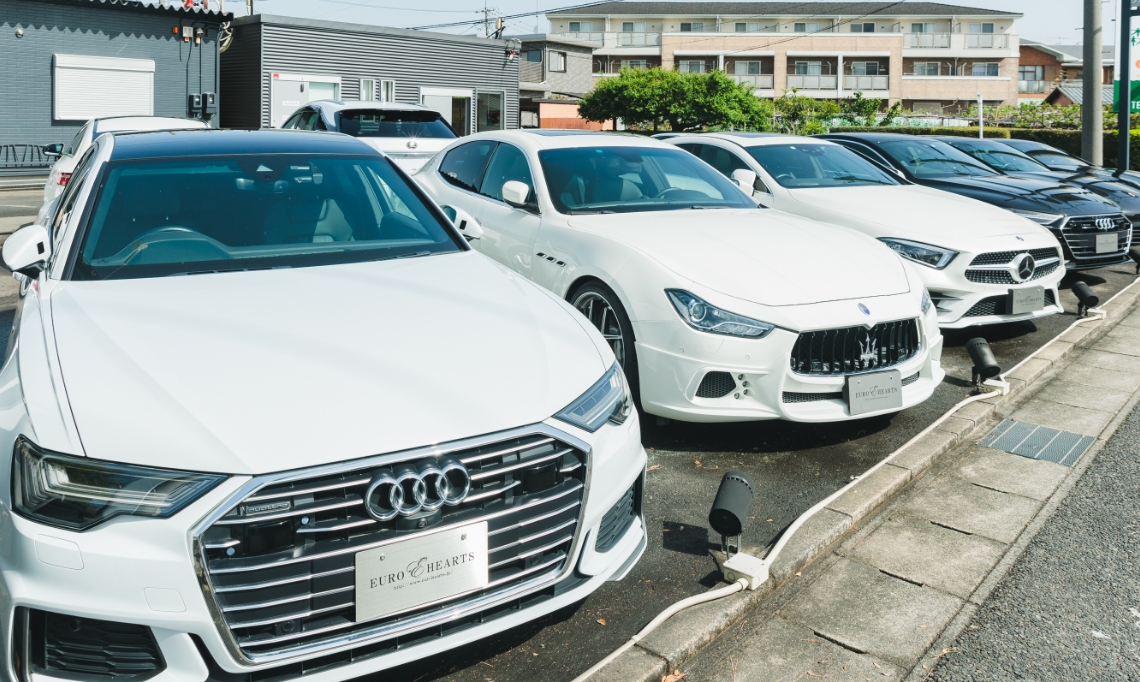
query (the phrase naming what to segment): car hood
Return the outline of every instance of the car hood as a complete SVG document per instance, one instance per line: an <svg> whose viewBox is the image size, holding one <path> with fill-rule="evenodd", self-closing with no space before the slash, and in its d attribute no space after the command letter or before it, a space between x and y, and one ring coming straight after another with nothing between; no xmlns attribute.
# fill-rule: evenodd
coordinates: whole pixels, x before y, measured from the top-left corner
<svg viewBox="0 0 1140 682"><path fill-rule="evenodd" d="M872 237L901 237L943 246L960 245L966 240L995 236L1024 234L1041 230L1036 224L1009 211L960 195L915 185L871 186L793 189L788 192L794 200L811 208L816 217L864 230L869 226L876 226L881 230Z"/></svg>
<svg viewBox="0 0 1140 682"><path fill-rule="evenodd" d="M1070 216L1101 215L1120 212L1120 208L1110 201L1086 190L1064 185L1042 178L999 176L981 177L953 177L923 178L918 181L923 185L960 194L1005 208L1064 214Z"/></svg>
<svg viewBox="0 0 1140 682"><path fill-rule="evenodd" d="M572 216L570 226L621 242L646 254L674 273L723 294L762 305L785 306L899 294L910 290L901 260L885 245L854 231L773 210L688 210Z"/></svg>
<svg viewBox="0 0 1140 682"><path fill-rule="evenodd" d="M1119 205L1124 212L1132 215L1140 212L1140 192L1137 188L1118 181L1110 177L1106 178L1094 172L1087 172L1069 173L1057 171L1041 171L1032 173L1015 173L1014 177L1024 177L1044 179L1056 183L1063 183L1080 187L1107 198Z"/></svg>
<svg viewBox="0 0 1140 682"><path fill-rule="evenodd" d="M64 282L51 294L52 313L63 380L85 454L93 458L188 470L248 474L288 470L435 444L541 422L575 400L604 373L608 363L573 311L542 290L475 252L409 259L298 269L100 282Z"/></svg>

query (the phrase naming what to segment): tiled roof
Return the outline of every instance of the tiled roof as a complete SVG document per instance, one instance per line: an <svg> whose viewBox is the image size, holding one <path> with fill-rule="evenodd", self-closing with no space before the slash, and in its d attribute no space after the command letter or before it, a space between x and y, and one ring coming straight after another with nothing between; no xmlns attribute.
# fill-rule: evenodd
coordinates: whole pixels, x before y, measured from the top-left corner
<svg viewBox="0 0 1140 682"><path fill-rule="evenodd" d="M593 16L609 14L622 15L642 15L707 16L717 15L742 16L824 16L828 15L857 16L882 14L892 16L971 15L986 15L1020 17L1020 13L931 2L786 2L654 2L633 1L629 2L605 2L577 8L547 12L547 16Z"/></svg>
<svg viewBox="0 0 1140 682"><path fill-rule="evenodd" d="M1053 92L1045 98L1048 100L1055 100L1057 93L1062 94L1073 102L1079 104L1083 102L1083 85L1079 84L1065 84L1057 86ZM1112 85L1104 85L1102 88L1102 103L1106 105L1113 104L1114 91Z"/></svg>
<svg viewBox="0 0 1140 682"><path fill-rule="evenodd" d="M103 6L114 7L145 12L154 12L173 13L181 15L207 15L221 19L232 17L231 13L221 13L218 8L221 3L217 0L210 0L208 9L184 9L181 0L171 0L164 6L155 1L126 0L45 0L57 4L90 5L94 4Z"/></svg>

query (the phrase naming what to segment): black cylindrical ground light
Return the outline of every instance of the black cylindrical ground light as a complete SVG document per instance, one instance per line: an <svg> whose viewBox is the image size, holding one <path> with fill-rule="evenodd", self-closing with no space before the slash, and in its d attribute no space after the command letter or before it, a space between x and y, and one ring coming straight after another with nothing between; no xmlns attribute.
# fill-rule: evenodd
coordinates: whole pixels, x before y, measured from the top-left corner
<svg viewBox="0 0 1140 682"><path fill-rule="evenodd" d="M713 530L722 536L722 546L727 554L731 554L727 538L740 537L753 500L755 487L753 483L745 473L738 471L728 471L723 477L709 515L709 523ZM738 541L736 549L740 550Z"/></svg>
<svg viewBox="0 0 1140 682"><path fill-rule="evenodd" d="M1092 292L1088 284L1083 281L1077 281L1072 284L1071 290L1078 300L1078 317L1083 317L1089 308L1094 307L1099 304L1099 297Z"/></svg>
<svg viewBox="0 0 1140 682"><path fill-rule="evenodd" d="M1132 248L1129 252L1130 257L1136 264L1136 274L1140 276L1140 248Z"/></svg>
<svg viewBox="0 0 1140 682"><path fill-rule="evenodd" d="M1001 369L988 343L984 338L977 337L969 340L965 343L966 350L974 364L972 368L972 382L976 385L1001 373Z"/></svg>

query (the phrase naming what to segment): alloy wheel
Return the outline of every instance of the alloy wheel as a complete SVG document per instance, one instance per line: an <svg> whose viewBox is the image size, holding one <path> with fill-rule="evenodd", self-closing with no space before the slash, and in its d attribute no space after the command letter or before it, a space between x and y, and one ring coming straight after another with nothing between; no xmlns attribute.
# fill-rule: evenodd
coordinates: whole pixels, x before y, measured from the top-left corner
<svg viewBox="0 0 1140 682"><path fill-rule="evenodd" d="M592 291L587 291L578 296L573 304L599 331L609 344L620 366L625 370L625 340L619 319L612 305L601 295Z"/></svg>

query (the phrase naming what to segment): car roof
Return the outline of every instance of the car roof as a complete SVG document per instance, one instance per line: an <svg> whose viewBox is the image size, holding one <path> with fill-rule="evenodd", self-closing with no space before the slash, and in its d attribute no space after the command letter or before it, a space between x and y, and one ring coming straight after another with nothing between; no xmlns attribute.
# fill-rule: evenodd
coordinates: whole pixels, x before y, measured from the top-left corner
<svg viewBox="0 0 1140 682"><path fill-rule="evenodd" d="M114 134L113 160L201 156L223 156L247 154L280 154L289 153L312 154L381 155L368 145L350 136L325 132L269 129L265 130L210 130L172 130L153 132L127 132Z"/></svg>
<svg viewBox="0 0 1140 682"><path fill-rule="evenodd" d="M595 146L636 146L669 149L677 149L674 145L647 136L627 133L602 131L546 129L522 129L479 133L461 138L460 143L481 139L492 139L515 144L521 147L535 151L545 149L586 147Z"/></svg>
<svg viewBox="0 0 1140 682"><path fill-rule="evenodd" d="M94 119L93 131L95 135L106 132L131 131L136 130L143 131L173 129L198 129L208 127L208 123L201 120L175 117L147 116L120 116Z"/></svg>
<svg viewBox="0 0 1140 682"><path fill-rule="evenodd" d="M892 141L898 141L917 138L922 140L921 136L915 136L897 133L829 133L818 137L825 139L849 139L860 140L873 143L878 143Z"/></svg>
<svg viewBox="0 0 1140 682"><path fill-rule="evenodd" d="M719 132L696 135L695 137L721 139L733 142L743 147L756 146L766 146L792 144L821 144L834 145L831 141L806 136L775 133L731 132Z"/></svg>
<svg viewBox="0 0 1140 682"><path fill-rule="evenodd" d="M308 105L328 112L363 109L378 110L408 110L435 111L419 103L402 103L371 101L343 101L330 99L309 102Z"/></svg>
<svg viewBox="0 0 1140 682"><path fill-rule="evenodd" d="M933 136L934 138L952 145L956 142L964 146L970 146L976 148L980 148L999 149L1006 146L1004 140L954 136Z"/></svg>
<svg viewBox="0 0 1140 682"><path fill-rule="evenodd" d="M1035 140L1015 139L1001 139L997 141L1017 149L1024 150L1029 149L1056 152L1068 155L1066 152L1050 145Z"/></svg>

